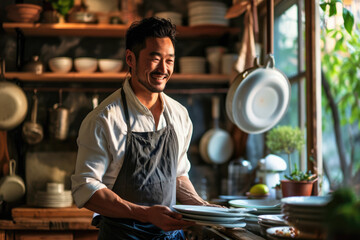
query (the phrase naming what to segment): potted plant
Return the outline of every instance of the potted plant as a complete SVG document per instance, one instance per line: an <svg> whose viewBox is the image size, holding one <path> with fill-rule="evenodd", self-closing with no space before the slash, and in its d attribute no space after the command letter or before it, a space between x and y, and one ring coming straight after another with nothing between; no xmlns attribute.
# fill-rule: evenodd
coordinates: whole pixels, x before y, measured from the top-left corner
<svg viewBox="0 0 360 240"><path fill-rule="evenodd" d="M48 0L45 2L47 2L51 5L52 9L58 13L58 21L61 23L65 22L65 17L72 8L73 8L74 4L74 0Z"/></svg>
<svg viewBox="0 0 360 240"><path fill-rule="evenodd" d="M316 175L311 173L311 171L305 172L299 170L298 165L294 162L294 170L292 167L291 155L295 150L300 151L305 142L304 137L302 131L298 127L284 126L279 126L269 131L266 137L266 145L271 152L276 153L285 153L288 157L289 169L290 175L285 174L285 180L281 180L281 184L282 194L283 197L294 196L307 196L311 195L313 183L316 179Z"/></svg>

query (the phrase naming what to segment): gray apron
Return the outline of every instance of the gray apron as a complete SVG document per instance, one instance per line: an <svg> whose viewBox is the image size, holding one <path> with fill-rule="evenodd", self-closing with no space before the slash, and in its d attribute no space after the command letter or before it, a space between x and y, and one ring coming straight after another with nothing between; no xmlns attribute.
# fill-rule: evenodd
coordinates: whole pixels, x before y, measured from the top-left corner
<svg viewBox="0 0 360 240"><path fill-rule="evenodd" d="M170 207L176 203L176 175L178 148L176 134L173 127L170 123L167 113L164 110L164 115L166 122L166 127L160 130L152 132L132 132L131 130L128 109L124 90L122 89L121 94L127 126L127 136L124 160L123 165L118 175L112 190L122 198L130 202L140 205L150 206L155 205L164 205ZM183 231L181 230L166 232L150 223L144 223L131 219L127 219L111 218L102 216L100 223L99 239L147 239L185 239Z"/></svg>

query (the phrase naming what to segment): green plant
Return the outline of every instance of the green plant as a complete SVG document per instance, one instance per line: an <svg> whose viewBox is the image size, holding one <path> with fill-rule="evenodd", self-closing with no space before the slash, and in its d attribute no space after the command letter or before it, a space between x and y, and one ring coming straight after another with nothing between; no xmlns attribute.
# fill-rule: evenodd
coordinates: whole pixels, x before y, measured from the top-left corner
<svg viewBox="0 0 360 240"><path fill-rule="evenodd" d="M327 205L326 217L329 233L330 236L335 235L339 235L343 236L342 239L359 239L360 233L359 227L360 225L360 199L356 196L355 189L348 187L343 187L338 189L333 192L331 200Z"/></svg>
<svg viewBox="0 0 360 240"><path fill-rule="evenodd" d="M291 154L296 150L300 151L305 142L304 138L303 133L298 127L284 126L279 126L270 130L266 137L266 145L271 152L276 153L285 153L288 157L288 161L289 165L290 175L285 175L285 178L296 181L304 181L304 180L308 181L312 180L317 177L310 172L305 173L299 170L296 163L294 163L294 170L292 170Z"/></svg>
<svg viewBox="0 0 360 240"><path fill-rule="evenodd" d="M63 16L65 16L70 10L74 5L74 0L48 0L51 4L52 8L55 10Z"/></svg>
<svg viewBox="0 0 360 240"><path fill-rule="evenodd" d="M331 189L335 189L342 184L350 185L356 183L360 176L360 150L355 146L359 146L360 114L360 82L359 78L360 66L360 30L359 32L360 25L354 26L354 16L344 5L341 0L327 0L320 3L321 8L323 12L321 20L322 29L321 27L322 55L321 63L322 73L322 80L323 92L322 97L324 111L323 114L323 128L324 132L333 132L335 136L336 152L340 168L330 168L329 164L324 155L324 170L329 180ZM339 18L343 18L343 24L327 24L333 22L339 23ZM330 116L332 121L328 120ZM338 18L336 22L334 18Z"/></svg>

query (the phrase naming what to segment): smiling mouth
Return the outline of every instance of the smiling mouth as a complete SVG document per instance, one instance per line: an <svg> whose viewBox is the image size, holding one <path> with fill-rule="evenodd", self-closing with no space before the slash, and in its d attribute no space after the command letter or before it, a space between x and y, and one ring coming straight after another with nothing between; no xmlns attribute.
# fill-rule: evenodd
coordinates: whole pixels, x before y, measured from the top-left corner
<svg viewBox="0 0 360 240"><path fill-rule="evenodd" d="M168 78L168 77L170 75L161 73L157 72L154 72L156 73L152 73L151 76L153 78L157 80L162 80Z"/></svg>

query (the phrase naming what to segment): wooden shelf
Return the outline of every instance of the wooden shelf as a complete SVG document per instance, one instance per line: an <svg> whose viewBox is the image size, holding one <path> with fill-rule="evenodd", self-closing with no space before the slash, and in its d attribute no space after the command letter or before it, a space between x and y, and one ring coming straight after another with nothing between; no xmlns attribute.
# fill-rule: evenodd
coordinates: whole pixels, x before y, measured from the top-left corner
<svg viewBox="0 0 360 240"><path fill-rule="evenodd" d="M38 74L22 72L9 72L4 74L7 79L17 79L21 81L28 82L118 82L123 80L126 76L126 72L114 73L102 73L98 72L92 73L84 73L72 72L63 74L61 73L48 73ZM229 82L230 78L228 75L214 74L180 74L176 73L171 76L170 82L201 83L215 83L224 84Z"/></svg>
<svg viewBox="0 0 360 240"><path fill-rule="evenodd" d="M2 28L9 33L15 33L18 28L25 36L76 36L99 37L109 37L113 38L120 37L125 37L125 35L128 25L100 24L91 24L69 23L54 24L40 23L16 23L6 22L2 24ZM177 26L178 38L186 38L209 37L219 37L225 34L230 34L234 35L239 33L241 29L215 25L205 25L203 26L195 26L191 27L187 26Z"/></svg>

